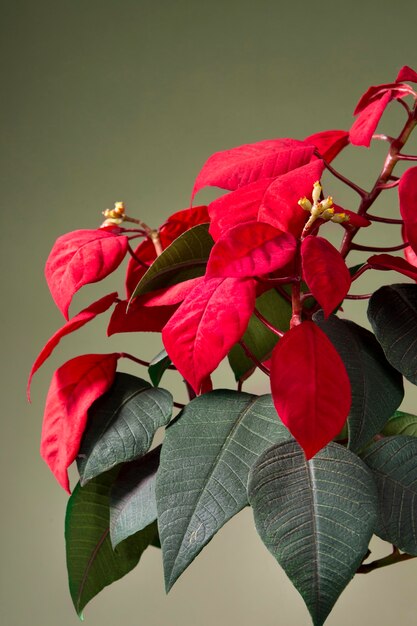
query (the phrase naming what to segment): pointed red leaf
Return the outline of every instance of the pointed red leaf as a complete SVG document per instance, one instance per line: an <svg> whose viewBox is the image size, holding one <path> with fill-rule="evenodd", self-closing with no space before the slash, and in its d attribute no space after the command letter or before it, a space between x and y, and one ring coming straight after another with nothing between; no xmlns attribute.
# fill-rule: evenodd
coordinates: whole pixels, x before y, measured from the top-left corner
<svg viewBox="0 0 417 626"><path fill-rule="evenodd" d="M211 220L209 231L215 242L229 229L239 224L257 220L259 208L266 191L274 179L263 179L220 197L211 203L208 208Z"/></svg>
<svg viewBox="0 0 417 626"><path fill-rule="evenodd" d="M391 270L396 271L416 281L417 281L417 267L411 264L403 258L385 254L373 255L366 261L373 269L382 270Z"/></svg>
<svg viewBox="0 0 417 626"><path fill-rule="evenodd" d="M324 167L324 163L320 158L310 163L294 170L274 180L266 190L259 208L257 220L268 223L284 232L289 232L298 237L301 233L306 222L308 215L298 204L299 199L303 197L311 198L312 191L314 182L320 180Z"/></svg>
<svg viewBox="0 0 417 626"><path fill-rule="evenodd" d="M398 190L399 196L399 202L401 215L404 222L403 235L410 245L413 250L417 253L417 167L412 167L405 171L401 177Z"/></svg>
<svg viewBox="0 0 417 626"><path fill-rule="evenodd" d="M213 154L206 162L196 179L192 194L192 199L198 191L206 186L213 186L232 191L263 178L272 178L281 175L310 161L314 150L308 143L288 138L267 140L244 145Z"/></svg>
<svg viewBox="0 0 417 626"><path fill-rule="evenodd" d="M252 222L239 225L229 230L217 241L212 249L207 266L206 274L207 278L222 277L237 277L262 276L281 268L288 264L294 256L297 244L295 239L290 233L283 233L270 225L260 222Z"/></svg>
<svg viewBox="0 0 417 626"><path fill-rule="evenodd" d="M307 459L312 457L341 431L349 412L351 403L351 392L349 379L342 361L334 346L320 328L310 321L305 321L287 332L274 349L271 362L271 388L274 404L281 419L304 450Z"/></svg>
<svg viewBox="0 0 417 626"><path fill-rule="evenodd" d="M160 241L163 249L167 247L179 236L184 232L196 225L210 222L207 206L198 206L178 211L169 217L159 230ZM151 240L147 239L140 243L134 252L140 263L133 258L129 259L125 282L127 299L130 299L137 285L149 267L156 258L156 250Z"/></svg>
<svg viewBox="0 0 417 626"><path fill-rule="evenodd" d="M156 290L143 295L136 298L135 301L139 305L150 308L155 306L159 307L180 304L193 288L202 281L205 280L203 276L181 282L166 288ZM152 315L151 311L149 311L148 315Z"/></svg>
<svg viewBox="0 0 417 626"><path fill-rule="evenodd" d="M350 274L343 258L335 247L324 238L313 236L308 236L302 241L301 248L303 277L312 293L323 309L326 317L332 313L345 297L349 290L351 282Z"/></svg>
<svg viewBox="0 0 417 626"><path fill-rule="evenodd" d="M87 412L93 402L107 391L111 386L114 380L117 362L119 356L116 352L111 354L90 354L77 357L65 363L55 372L50 385L46 401L42 431L41 446L41 456L47 463L61 486L70 493L67 470L76 457L87 420Z"/></svg>
<svg viewBox="0 0 417 626"><path fill-rule="evenodd" d="M355 108L354 113L355 116L363 111L372 103L383 98L388 94L390 95L390 100L394 99L398 99L408 95L414 95L414 90L409 85L399 84L397 80L396 82L372 86L363 94Z"/></svg>
<svg viewBox="0 0 417 626"><path fill-rule="evenodd" d="M164 248L186 231L194 226L205 223L208 223L210 220L208 212L208 207L204 205L193 207L178 211L170 216L162 226L161 225L160 234L164 241Z"/></svg>
<svg viewBox="0 0 417 626"><path fill-rule="evenodd" d="M360 114L353 124L350 130L350 142L354 145L369 147L373 135L383 114L385 109L394 96L391 89L384 94L382 98L374 100L364 108L360 110Z"/></svg>
<svg viewBox="0 0 417 626"><path fill-rule="evenodd" d="M107 330L107 335L110 336L117 333L132 332L160 332L176 310L179 305L146 307L137 300L133 300L130 304L128 300L117 303L113 312Z"/></svg>
<svg viewBox="0 0 417 626"><path fill-rule="evenodd" d="M397 84L399 82L417 82L417 72L414 71L411 67L407 66L403 66L400 70L397 76L396 80Z"/></svg>
<svg viewBox="0 0 417 626"><path fill-rule="evenodd" d="M92 304L83 310L52 335L41 351L33 364L29 377L27 388L28 399L29 398L31 381L34 374L51 354L60 341L62 337L71 333L83 326L98 315L109 309L112 304L117 300L117 291L105 296Z"/></svg>
<svg viewBox="0 0 417 626"><path fill-rule="evenodd" d="M84 285L100 281L116 269L123 259L127 251L128 241L127 236L120 236L98 229L96 230L80 230L71 232L59 237L55 243L47 260L45 268L45 275L52 297L64 316L68 321L68 309L74 294Z"/></svg>
<svg viewBox="0 0 417 626"><path fill-rule="evenodd" d="M305 138L305 141L314 145L323 159L329 163L349 144L349 132L342 130L328 130L316 133Z"/></svg>
<svg viewBox="0 0 417 626"><path fill-rule="evenodd" d="M235 343L240 340L246 329L255 305L255 295L256 283L253 279L215 278L200 283L190 293L164 328L162 336L165 347L171 359L179 371L198 394L204 379L214 371Z"/></svg>

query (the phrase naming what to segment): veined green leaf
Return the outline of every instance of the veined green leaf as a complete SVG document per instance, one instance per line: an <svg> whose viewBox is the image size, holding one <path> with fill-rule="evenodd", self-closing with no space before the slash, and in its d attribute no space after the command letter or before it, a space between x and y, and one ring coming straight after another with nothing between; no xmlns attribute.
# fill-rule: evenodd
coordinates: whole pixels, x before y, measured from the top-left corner
<svg viewBox="0 0 417 626"><path fill-rule="evenodd" d="M176 580L220 528L247 504L246 484L250 467L262 451L277 441L287 440L290 435L277 416L270 394L259 397L249 394L220 389L197 397L186 406L178 420L168 428L162 450L156 485L156 492L159 530L163 553L166 587L168 591Z"/></svg>
<svg viewBox="0 0 417 626"><path fill-rule="evenodd" d="M139 459L123 465L112 487L110 495L110 531L112 546L116 546L128 537L143 529L156 520L157 516L155 489L156 476L159 464L161 445Z"/></svg>
<svg viewBox="0 0 417 626"><path fill-rule="evenodd" d="M350 380L352 393L352 403L348 418L349 441L348 446L351 450L357 451L369 442L374 435L380 432L389 418L401 403L404 395L402 375L392 367L385 357L382 348L372 333L354 322L340 319L333 315L325 319L322 310L314 315L313 319L327 335L339 353L345 366Z"/></svg>
<svg viewBox="0 0 417 626"><path fill-rule="evenodd" d="M259 296L256 300L256 309L274 326L283 331L288 330L292 311L291 306L287 300L281 296L273 289L272 289ZM271 331L253 314L250 319L248 327L242 339L245 344L259 361L263 361L269 357L279 337ZM243 349L240 345L235 345L229 353L228 357L230 365L235 375L236 380L244 379L253 371L254 367L253 361L246 355Z"/></svg>
<svg viewBox="0 0 417 626"><path fill-rule="evenodd" d="M131 298L162 288L168 287L181 282L204 275L208 258L214 242L208 231L209 224L201 224L191 228L182 234L170 244L154 262L141 279L133 293Z"/></svg>
<svg viewBox="0 0 417 626"><path fill-rule="evenodd" d="M417 284L395 284L394 285L384 286L377 290L370 298L368 309L368 317L376 337L381 345L389 362L411 382L417 385Z"/></svg>
<svg viewBox="0 0 417 626"><path fill-rule="evenodd" d="M417 555L417 529L415 520L417 519L417 439L413 437L403 436L386 437L376 442L364 452L362 458L372 471L378 490L378 517L375 532L378 536L410 554Z"/></svg>
<svg viewBox="0 0 417 626"><path fill-rule="evenodd" d="M117 473L117 469L99 476L83 487L78 484L68 502L65 525L65 529L67 564L70 592L77 614L83 619L82 612L87 603L106 586L122 577L135 567L145 549L152 543L157 541L157 524L153 523L118 546L117 550L113 551L110 540L109 527L109 493L111 485Z"/></svg>
<svg viewBox="0 0 417 626"><path fill-rule="evenodd" d="M273 446L262 454L252 469L248 491L258 533L268 549L278 561L302 596L312 617L315 626L322 626L340 594L354 575L366 552L374 527L377 511L377 494L371 473L356 455L338 444L332 442L307 462L300 446L295 442L287 442Z"/></svg>
<svg viewBox="0 0 417 626"><path fill-rule="evenodd" d="M165 349L153 358L149 365L148 370L149 376L154 386L157 387L161 380L163 375L172 363Z"/></svg>
<svg viewBox="0 0 417 626"><path fill-rule="evenodd" d="M171 394L166 390L153 387L146 381L125 373L117 373L114 384L108 392L96 401L89 411L89 418L77 458L77 464L80 476L81 484L121 463L133 460L143 455L150 449L156 429L168 423L172 414L173 402Z"/></svg>
<svg viewBox="0 0 417 626"><path fill-rule="evenodd" d="M417 416L413 414L407 413L397 410L387 423L382 431L382 435L388 436L401 435L417 437Z"/></svg>

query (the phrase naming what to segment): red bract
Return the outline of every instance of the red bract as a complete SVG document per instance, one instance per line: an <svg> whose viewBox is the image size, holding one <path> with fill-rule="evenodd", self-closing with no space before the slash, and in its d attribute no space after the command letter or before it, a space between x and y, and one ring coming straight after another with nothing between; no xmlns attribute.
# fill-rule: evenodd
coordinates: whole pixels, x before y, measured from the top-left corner
<svg viewBox="0 0 417 626"><path fill-rule="evenodd" d="M214 278L205 281L196 286L180 306L163 330L162 336L165 347L171 359L181 374L191 385L196 393L200 393L202 381L213 372L232 347L244 334L255 305L255 295L256 283L253 279Z"/></svg>
<svg viewBox="0 0 417 626"><path fill-rule="evenodd" d="M309 144L295 139L284 138L273 140L266 140L251 144L247 144L231 149L213 154L205 163L196 180L192 194L192 199L198 191L206 186L214 186L231 191L264 178L273 178L301 166L310 161L314 150Z"/></svg>
<svg viewBox="0 0 417 626"><path fill-rule="evenodd" d="M303 230L307 217L306 212L298 204L299 199L303 197L311 197L313 184L320 179L324 169L324 162L320 159L298 168L274 180L266 190L259 208L257 220L268 223L284 232L289 232L298 238Z"/></svg>
<svg viewBox="0 0 417 626"><path fill-rule="evenodd" d="M349 132L342 130L328 130L316 133L305 138L305 142L313 144L320 154L323 159L329 163L349 144Z"/></svg>
<svg viewBox="0 0 417 626"><path fill-rule="evenodd" d="M399 99L409 95L416 95L413 89L408 85L395 82L370 87L360 99L355 109L354 114L359 116L350 129L350 140L352 144L369 147L373 135L378 125L380 119L389 102L394 99Z"/></svg>
<svg viewBox="0 0 417 626"><path fill-rule="evenodd" d="M30 388L32 377L50 355L63 337L73 332L87 323L98 315L106 311L117 300L117 291L107 295L95 302L75 316L62 327L50 338L41 351L33 364L29 377L27 389L28 399L30 394Z"/></svg>
<svg viewBox="0 0 417 626"><path fill-rule="evenodd" d="M205 279L201 276L178 283L169 287L153 291L138 297L134 301L139 305L146 307L156 307L178 304L183 301L193 288L202 281Z"/></svg>
<svg viewBox="0 0 417 626"><path fill-rule="evenodd" d="M400 209L401 215L404 222L404 231L403 235L410 245L414 252L417 252L417 167L413 167L405 171L401 178L398 189Z"/></svg>
<svg viewBox="0 0 417 626"><path fill-rule="evenodd" d="M191 208L179 211L170 216L164 224L159 228L159 236L163 250L174 241L180 235L194 226L210 221L207 206L198 206ZM134 252L140 263L133 258L129 259L125 282L127 299L130 299L138 283L145 273L156 257L156 253L155 248L151 240L147 239L139 244Z"/></svg>
<svg viewBox="0 0 417 626"><path fill-rule="evenodd" d="M389 254L385 254L374 255L369 258L367 262L371 268L379 270L391 270L396 271L417 281L417 267L400 257L396 257Z"/></svg>
<svg viewBox="0 0 417 626"><path fill-rule="evenodd" d="M279 416L303 449L307 458L311 458L340 432L349 413L351 402L350 382L341 358L327 336L311 321L305 321L287 332L274 349L271 362L271 387L274 404Z"/></svg>
<svg viewBox="0 0 417 626"><path fill-rule="evenodd" d="M386 107L392 98L392 92L389 91L384 94L382 98L371 102L366 108L362 110L359 116L350 129L350 142L354 145L369 147L373 135L376 129Z"/></svg>
<svg viewBox="0 0 417 626"><path fill-rule="evenodd" d="M348 292L350 287L351 281L350 275L343 258L334 246L325 239L320 237L308 236L302 241L301 249L303 276L310 290L323 309L326 317L331 314L342 301Z"/></svg>
<svg viewBox="0 0 417 626"><path fill-rule="evenodd" d="M148 307L144 307L140 302L133 300L131 303L127 300L118 303L113 312L107 330L107 335L110 336L117 333L130 332L160 332L176 310L177 305L169 306L154 306L151 312Z"/></svg>
<svg viewBox="0 0 417 626"><path fill-rule="evenodd" d="M217 277L235 277L262 276L281 268L288 264L294 256L297 244L295 239L290 233L283 233L270 225L260 222L241 224L227 231L216 243L211 252L207 266L206 276L210 278Z"/></svg>
<svg viewBox="0 0 417 626"><path fill-rule="evenodd" d="M229 229L242 223L256 221L258 216L259 207L266 191L274 180L273 178L260 180L223 196L210 203L208 208L211 220L209 231L215 242Z"/></svg>
<svg viewBox="0 0 417 626"><path fill-rule="evenodd" d="M68 309L74 294L84 285L100 281L115 270L124 258L128 247L128 240L126 236L120 236L101 230L77 230L69 233L58 238L52 249L45 266L45 275L52 297L64 316L68 321Z"/></svg>
<svg viewBox="0 0 417 626"><path fill-rule="evenodd" d="M67 362L56 371L52 379L47 396L42 430L41 447L41 455L49 466L59 483L66 491L70 492L67 470L76 457L87 420L87 412L93 402L109 389L114 380L117 362L119 356L116 352L111 354L90 354L77 357Z"/></svg>
<svg viewBox="0 0 417 626"><path fill-rule="evenodd" d="M397 82L417 82L417 74L411 67L407 66L403 66L400 70L397 76L396 81Z"/></svg>

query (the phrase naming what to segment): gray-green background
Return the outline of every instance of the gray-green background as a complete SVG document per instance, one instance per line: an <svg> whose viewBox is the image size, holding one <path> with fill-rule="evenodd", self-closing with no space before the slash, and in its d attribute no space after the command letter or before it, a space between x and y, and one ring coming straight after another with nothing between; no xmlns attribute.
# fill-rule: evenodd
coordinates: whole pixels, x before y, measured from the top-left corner
<svg viewBox="0 0 417 626"><path fill-rule="evenodd" d="M206 158L214 151L261 139L288 136L300 137L327 128L349 128L357 99L369 84L390 81L403 63L417 67L416 27L417 7L414 1L280 2L276 0L238 1L135 0L5 1L1 3L2 126L1 187L2 206L1 253L2 306L1 437L1 623L5 626L70 626L78 623L67 589L63 535L63 519L67 499L38 455L43 402L53 370L70 357L84 353L126 349L148 357L159 350L158 339L117 336L105 340L105 320L99 320L65 340L34 381L32 406L25 402L25 382L32 361L45 341L64 321L46 291L42 267L56 236L73 229L97 227L101 211L117 200L125 200L131 213L155 226L171 212L187 207L193 180ZM151 549L134 572L101 594L84 611L89 626L252 626L307 626L310 622L301 599L256 536L249 509L245 511L221 531L166 597L163 590L160 554ZM340 599L327 623L331 626L370 624L412 626L417 622L417 562L411 562L355 579ZM383 155L379 148L371 154L364 149L349 152L336 162L368 186ZM123 282L121 271L105 285L87 287L74 299L73 313ZM325 190L348 204L354 198L336 186ZM401 112L394 108L387 121L398 129ZM357 320L364 319L361 303L348 308ZM416 395L408 391L405 407L416 411ZM265 391L265 381L259 377L256 388ZM202 192L201 202L215 196Z"/></svg>

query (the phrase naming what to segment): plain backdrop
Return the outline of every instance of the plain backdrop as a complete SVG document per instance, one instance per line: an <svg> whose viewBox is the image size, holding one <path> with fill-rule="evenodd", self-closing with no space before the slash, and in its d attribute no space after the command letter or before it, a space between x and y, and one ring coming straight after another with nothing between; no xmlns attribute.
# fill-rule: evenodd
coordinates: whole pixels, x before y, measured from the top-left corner
<svg viewBox="0 0 417 626"><path fill-rule="evenodd" d="M102 210L124 199L130 213L157 227L171 212L187 207L195 176L208 156L216 151L257 140L287 136L299 138L327 128L350 128L355 104L368 85L392 81L401 65L417 66L416 28L417 5L413 0L330 2L254 0L72 0L36 1L2 0L0 14L2 141L1 168L1 282L1 479L2 485L0 622L6 626L72 626L78 623L67 588L63 528L67 498L38 454L44 398L54 369L71 357L88 352L130 351L148 359L160 350L158 336L105 336L106 316L65 339L34 380L32 405L26 402L25 385L31 363L47 338L64 322L49 296L43 276L44 262L55 239L66 231L99 226ZM310 622L304 603L256 535L249 508L227 524L165 597L160 552L151 548L134 571L94 599L84 612L88 626L308 626ZM414 626L417 608L417 560L354 578L327 621L328 626L373 625ZM371 150L350 149L334 163L366 187L372 184L384 154L382 145ZM105 284L85 287L73 300L72 314L115 288L123 294L122 269ZM326 191L348 208L356 209L356 197L326 178ZM398 130L403 110L394 103L385 118L389 131ZM367 325L363 302L347 306L345 314ZM396 193L387 194L377 210L394 214ZM373 229L378 241L397 242L398 232ZM408 385L404 407L416 412L417 395ZM267 391L266 380L259 376L251 386L259 392ZM201 192L198 202L209 201L217 192ZM233 384L226 369L218 384ZM123 365L123 369L145 376L145 371ZM375 542L376 555L385 549Z"/></svg>

